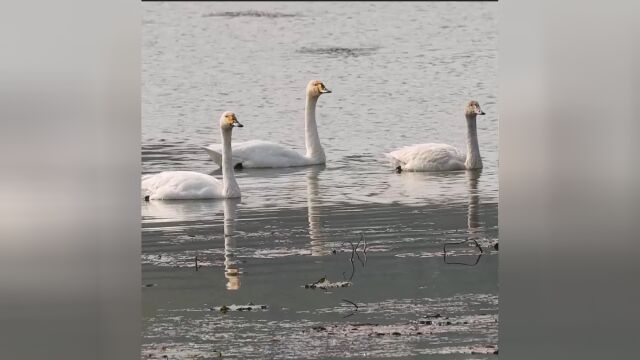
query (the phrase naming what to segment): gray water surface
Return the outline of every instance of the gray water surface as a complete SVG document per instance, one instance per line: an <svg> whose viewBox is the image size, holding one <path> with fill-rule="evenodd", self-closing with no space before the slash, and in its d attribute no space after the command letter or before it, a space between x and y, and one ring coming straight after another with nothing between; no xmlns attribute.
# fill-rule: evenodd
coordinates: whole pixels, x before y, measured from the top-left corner
<svg viewBox="0 0 640 360"><path fill-rule="evenodd" d="M326 166L284 169L247 169L235 172L242 191L242 200L142 201L143 358L191 359L195 358L266 359L416 358L475 359L496 357L498 329L497 228L498 175L497 28L495 3L176 3L144 2L142 66L142 165L144 174L170 170L193 170L220 176L219 170L200 147L219 142L218 118L221 111L234 110L245 127L234 130L233 141L265 138L304 151L304 88L310 79L320 79L334 92L320 97L317 111L319 133L328 158ZM444 142L465 149L464 104L472 98L479 101L487 115L478 119L478 133L484 168L481 172L395 173L382 154L401 146L425 142ZM325 290L305 288L323 278L350 286ZM249 311L219 311L219 307L250 304L267 306Z"/></svg>

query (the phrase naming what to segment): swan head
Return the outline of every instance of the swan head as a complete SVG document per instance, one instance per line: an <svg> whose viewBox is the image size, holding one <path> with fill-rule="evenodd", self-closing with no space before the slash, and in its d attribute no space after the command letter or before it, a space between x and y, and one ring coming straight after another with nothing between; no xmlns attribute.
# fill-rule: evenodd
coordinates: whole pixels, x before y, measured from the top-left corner
<svg viewBox="0 0 640 360"><path fill-rule="evenodd" d="M467 104L467 105L465 109L465 115L468 117L474 117L477 115L485 115L484 110L483 112L480 106L480 105L477 101L473 100Z"/></svg>
<svg viewBox="0 0 640 360"><path fill-rule="evenodd" d="M239 123L237 118L235 114L234 113L230 111L225 111L221 116L220 121L220 125L221 129L226 130L230 130L234 127L242 127L244 126L240 123Z"/></svg>
<svg viewBox="0 0 640 360"><path fill-rule="evenodd" d="M325 87L325 86L322 81L318 80L312 80L308 83L307 88L307 95L314 97L318 97L322 94L327 93L331 93L331 91Z"/></svg>

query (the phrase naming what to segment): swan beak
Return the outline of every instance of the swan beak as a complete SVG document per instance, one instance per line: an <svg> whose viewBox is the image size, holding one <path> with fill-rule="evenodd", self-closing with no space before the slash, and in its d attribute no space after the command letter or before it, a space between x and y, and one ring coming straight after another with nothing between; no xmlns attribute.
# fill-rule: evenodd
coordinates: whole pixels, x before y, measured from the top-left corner
<svg viewBox="0 0 640 360"><path fill-rule="evenodd" d="M485 112L484 111L480 111L479 114L480 115L485 115Z"/></svg>
<svg viewBox="0 0 640 360"><path fill-rule="evenodd" d="M326 88L323 89L319 92L324 93L332 93L332 91Z"/></svg>
<svg viewBox="0 0 640 360"><path fill-rule="evenodd" d="M243 127L243 125L236 120L232 125L232 126L237 127Z"/></svg>

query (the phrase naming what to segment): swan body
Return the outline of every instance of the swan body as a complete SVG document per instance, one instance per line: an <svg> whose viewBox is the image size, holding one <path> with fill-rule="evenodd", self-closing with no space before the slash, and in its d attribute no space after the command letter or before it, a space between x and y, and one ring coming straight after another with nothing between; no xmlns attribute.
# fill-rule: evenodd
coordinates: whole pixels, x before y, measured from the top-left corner
<svg viewBox="0 0 640 360"><path fill-rule="evenodd" d="M231 158L231 133L233 127L243 127L232 112L224 112L220 120L223 142L221 158L223 179L221 181L209 175L191 171L167 171L142 177L141 187L150 200L173 200L196 199L229 198L236 198L241 196L240 190L235 178Z"/></svg>
<svg viewBox="0 0 640 360"><path fill-rule="evenodd" d="M476 115L485 115L477 101L470 101L465 110L465 114L467 122L467 154L463 153L451 145L438 143L429 143L412 145L391 152L387 154L398 171L448 171L471 169L478 169L482 168L482 163L479 150L476 127Z"/></svg>
<svg viewBox="0 0 640 360"><path fill-rule="evenodd" d="M322 164L326 163L326 157L319 138L315 116L315 110L318 98L325 93L331 93L320 80L313 80L308 83L306 93L305 120L305 136L306 154L302 154L283 145L269 141L259 140L254 140L233 144L233 154L232 161L234 167L239 165L243 168L275 168L305 166ZM214 144L204 148L212 160L221 166L222 161L221 144Z"/></svg>
<svg viewBox="0 0 640 360"><path fill-rule="evenodd" d="M243 168L273 168L303 166L319 164L319 162L304 155L283 145L273 142L261 140L251 140L233 144L233 152L232 161L234 167L241 163ZM204 148L211 158L217 163L221 163L221 145L215 144Z"/></svg>
<svg viewBox="0 0 640 360"><path fill-rule="evenodd" d="M394 165L400 166L402 170L409 171L442 171L461 170L465 169L465 155L461 153L458 149L450 145L437 143L429 143L425 144L420 144L409 146L393 151L388 154L394 163Z"/></svg>
<svg viewBox="0 0 640 360"><path fill-rule="evenodd" d="M198 199L225 198L223 190L223 182L209 175L191 171L166 171L156 174L143 176L142 181L142 188L148 192L150 200L187 199Z"/></svg>

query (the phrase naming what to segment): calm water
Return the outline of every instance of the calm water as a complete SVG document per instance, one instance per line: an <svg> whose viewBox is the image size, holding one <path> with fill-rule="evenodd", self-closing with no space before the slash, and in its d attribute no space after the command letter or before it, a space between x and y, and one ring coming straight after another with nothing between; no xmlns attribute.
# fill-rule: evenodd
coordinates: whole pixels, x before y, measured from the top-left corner
<svg viewBox="0 0 640 360"><path fill-rule="evenodd" d="M191 170L221 175L201 147L219 141L218 116L224 110L234 110L245 127L234 131L234 141L270 139L304 150L304 89L309 79L320 79L334 92L319 99L317 113L319 132L328 159L325 167L238 171L236 175L243 193L242 201L168 201L142 202L143 322L143 358L240 358L343 358L347 357L475 359L496 357L492 353L497 345L498 298L497 255L498 147L497 88L497 8L495 3L164 3L144 3L142 64L143 96L142 166L145 174L168 170ZM395 174L382 154L401 146L424 142L444 142L465 148L463 106L470 99L478 99L487 115L478 119L479 140L485 169L479 174L470 172ZM303 288L324 277L333 282L350 280L350 286L324 290ZM216 307L247 304L268 305L266 310L219 312ZM445 259L443 244L475 239L484 250L482 257L474 241L448 245ZM362 232L366 241L353 252Z"/></svg>

